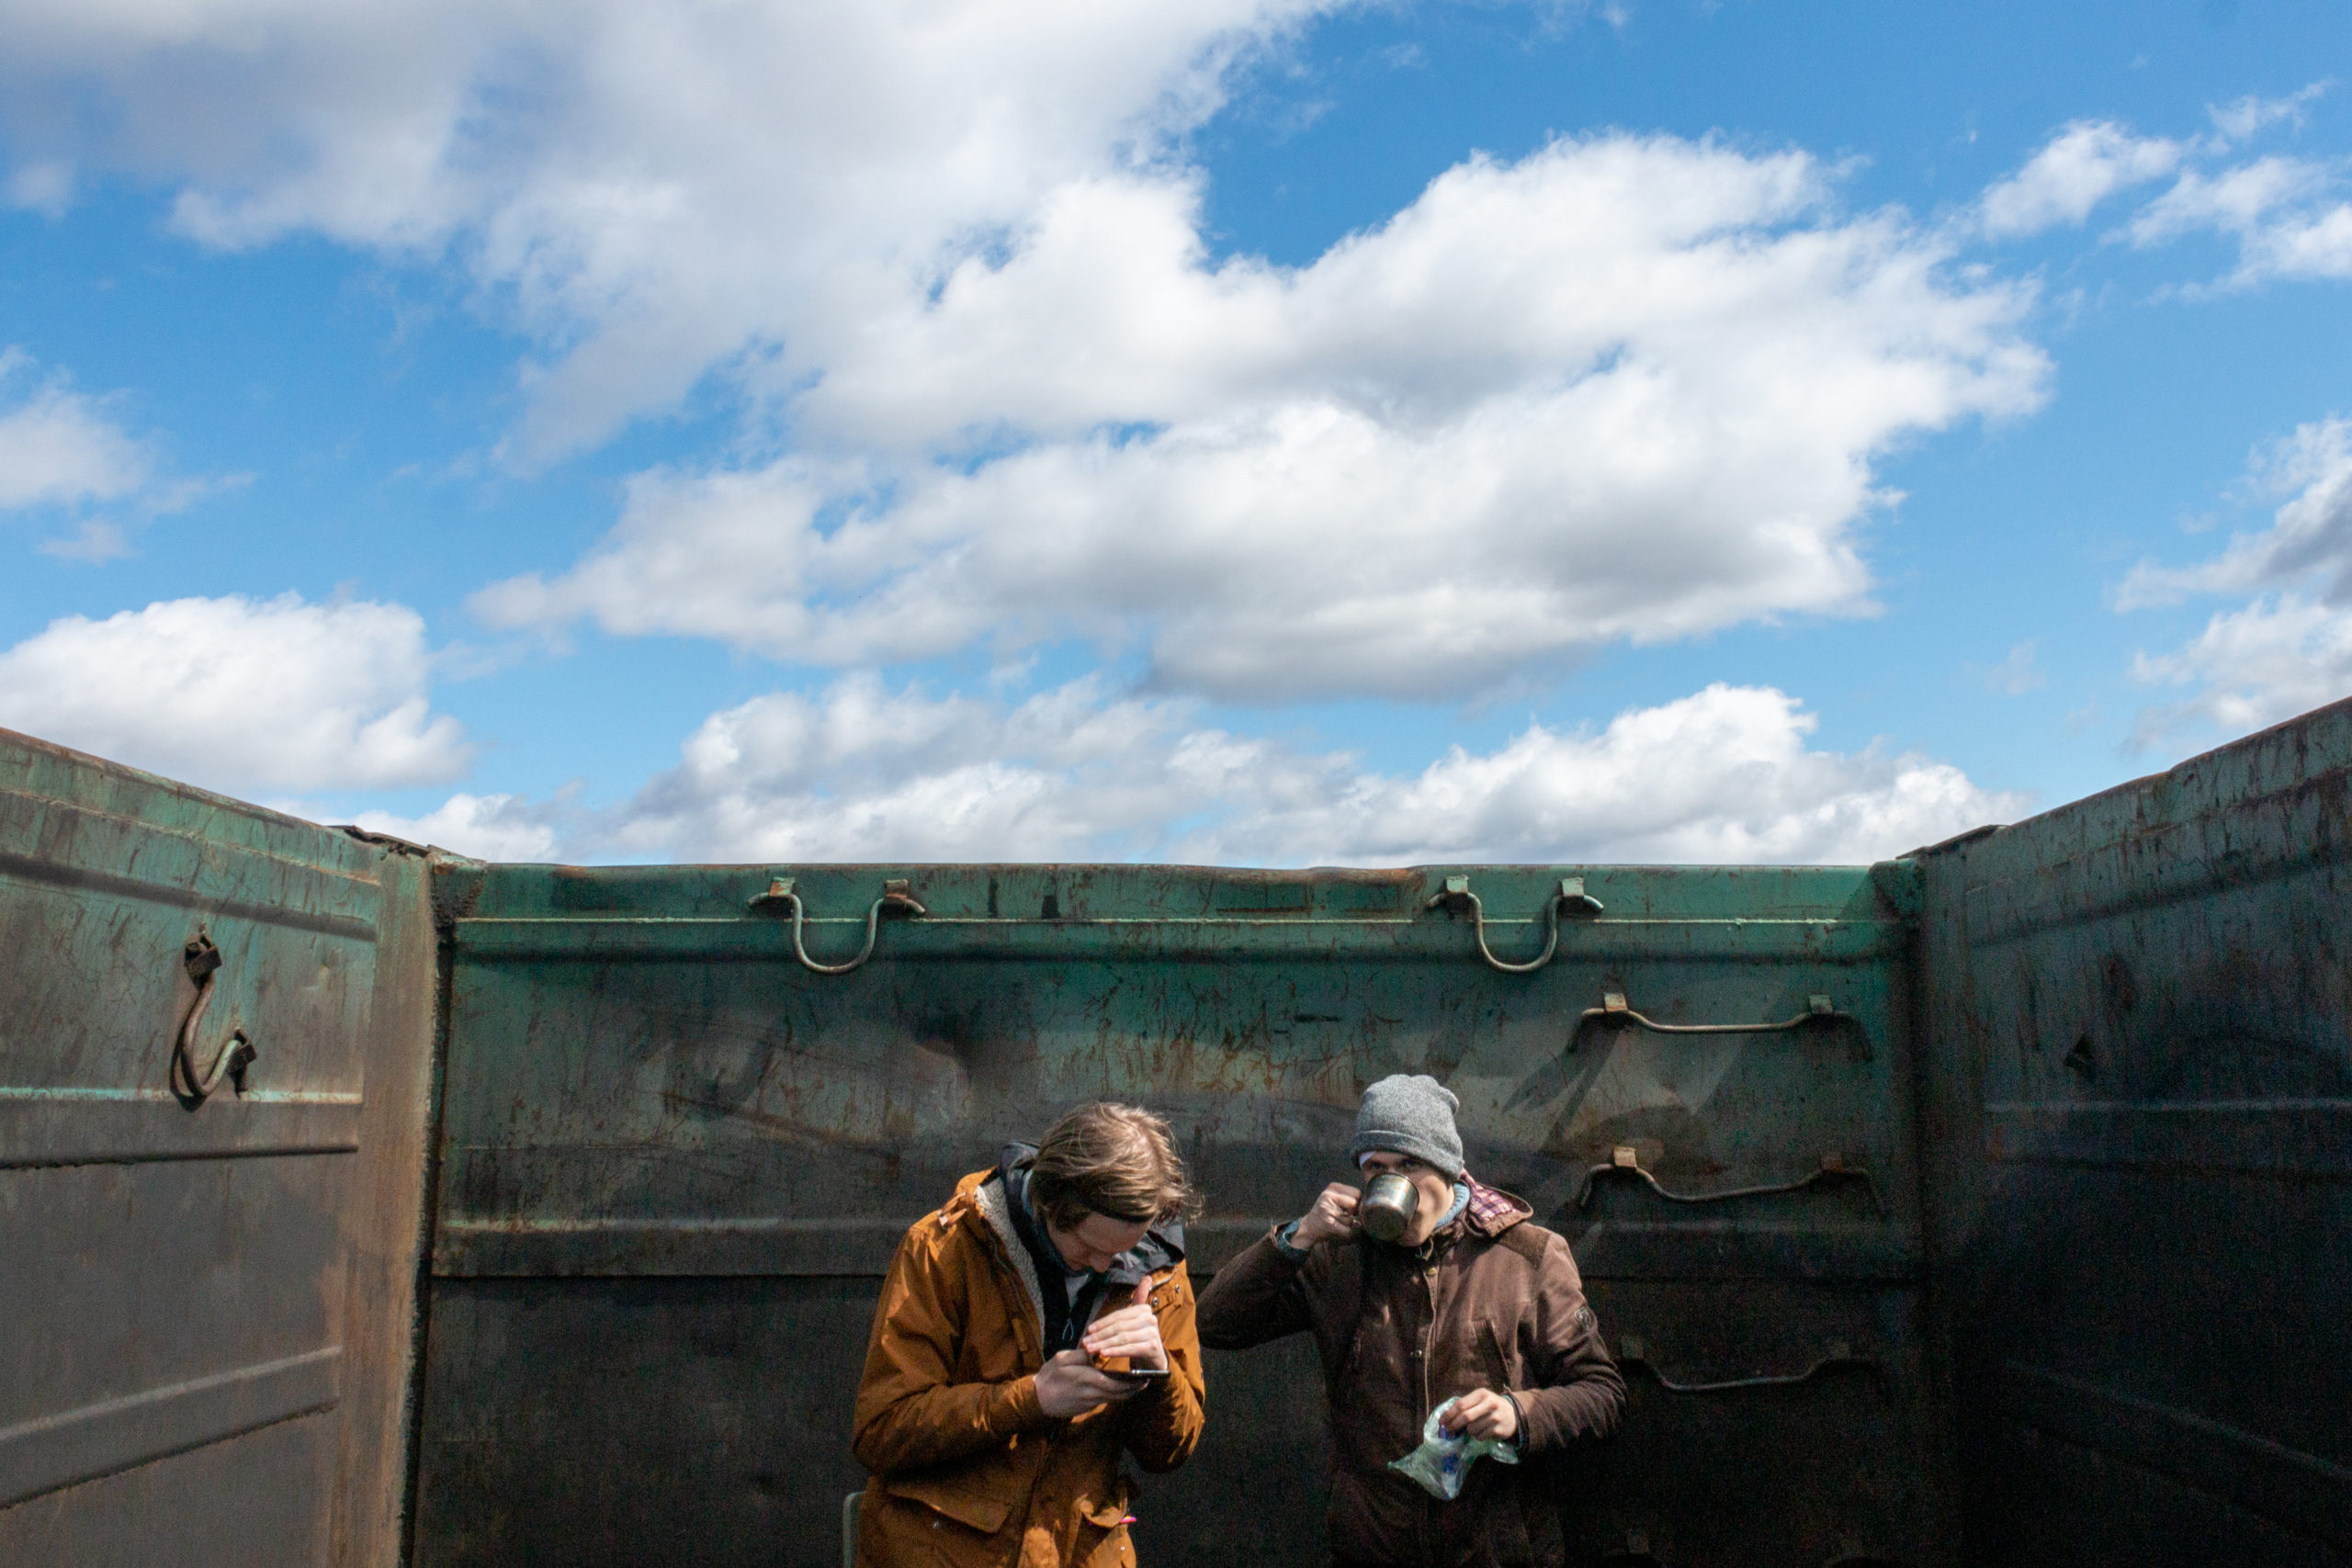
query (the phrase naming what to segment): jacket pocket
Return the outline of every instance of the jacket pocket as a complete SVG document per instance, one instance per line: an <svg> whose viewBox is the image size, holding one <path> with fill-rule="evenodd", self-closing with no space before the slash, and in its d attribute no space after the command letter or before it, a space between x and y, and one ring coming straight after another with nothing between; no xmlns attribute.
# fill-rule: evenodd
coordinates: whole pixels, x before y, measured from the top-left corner
<svg viewBox="0 0 2352 1568"><path fill-rule="evenodd" d="M889 1495L929 1508L951 1521L985 1535L993 1535L1001 1529L1012 1511L1015 1499L933 1478L910 1477L888 1479L883 1484Z"/></svg>
<svg viewBox="0 0 2352 1568"><path fill-rule="evenodd" d="M1478 1319L1476 1331L1477 1351L1493 1387L1498 1390L1515 1390L1521 1386L1522 1365L1518 1350L1515 1326L1499 1325L1490 1319Z"/></svg>

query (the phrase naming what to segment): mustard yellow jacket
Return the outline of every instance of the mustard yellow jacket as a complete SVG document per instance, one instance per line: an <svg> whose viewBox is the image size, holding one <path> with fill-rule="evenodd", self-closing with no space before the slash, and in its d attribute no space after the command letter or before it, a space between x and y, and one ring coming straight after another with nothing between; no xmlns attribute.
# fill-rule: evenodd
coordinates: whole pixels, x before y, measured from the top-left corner
<svg viewBox="0 0 2352 1568"><path fill-rule="evenodd" d="M1171 1372L1132 1398L1063 1420L1043 1415L1035 1388L1045 1335L1035 1271L1012 1227L1003 1184L986 1170L963 1178L948 1204L915 1224L898 1247L876 1309L854 1412L854 1454L872 1474L860 1511L859 1568L1126 1568L1136 1562L1125 1520L1135 1500L1120 1468L1123 1449L1144 1472L1170 1472L1192 1454L1204 1425L1204 1393L1193 1292L1182 1259L1152 1274L1152 1295Z"/></svg>

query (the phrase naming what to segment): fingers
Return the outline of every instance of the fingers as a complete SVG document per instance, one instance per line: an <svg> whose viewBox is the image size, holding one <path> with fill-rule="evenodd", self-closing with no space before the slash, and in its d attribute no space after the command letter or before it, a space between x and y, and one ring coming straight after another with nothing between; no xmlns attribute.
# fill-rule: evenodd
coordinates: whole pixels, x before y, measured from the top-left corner
<svg viewBox="0 0 2352 1568"><path fill-rule="evenodd" d="M1120 1402L1139 1392L1139 1384L1115 1378L1092 1366L1082 1350L1057 1352L1042 1368L1036 1379L1040 1404L1048 1416L1066 1419L1106 1404Z"/></svg>
<svg viewBox="0 0 2352 1568"><path fill-rule="evenodd" d="M1337 1214L1351 1215L1359 1206L1361 1195L1358 1190L1344 1184L1333 1183L1327 1187L1325 1196Z"/></svg>
<svg viewBox="0 0 2352 1568"><path fill-rule="evenodd" d="M1102 1352L1105 1342L1114 1337L1147 1334L1156 1342L1158 1338L1158 1320L1148 1308L1127 1307L1103 1314L1093 1321L1081 1337L1082 1348L1098 1354Z"/></svg>
<svg viewBox="0 0 2352 1568"><path fill-rule="evenodd" d="M1084 1349L1094 1357L1127 1356L1142 1358L1155 1365L1160 1364L1164 1356L1163 1342L1156 1318L1146 1315L1139 1319L1098 1321L1080 1340Z"/></svg>
<svg viewBox="0 0 2352 1568"><path fill-rule="evenodd" d="M1448 1434L1486 1439L1509 1438L1515 1426L1510 1402L1500 1394L1489 1390L1478 1390L1462 1397L1441 1423Z"/></svg>
<svg viewBox="0 0 2352 1568"><path fill-rule="evenodd" d="M1098 1359L1123 1357L1143 1361L1155 1366L1161 1364L1164 1355L1162 1342L1155 1336L1135 1335L1116 1337L1089 1348L1091 1354Z"/></svg>

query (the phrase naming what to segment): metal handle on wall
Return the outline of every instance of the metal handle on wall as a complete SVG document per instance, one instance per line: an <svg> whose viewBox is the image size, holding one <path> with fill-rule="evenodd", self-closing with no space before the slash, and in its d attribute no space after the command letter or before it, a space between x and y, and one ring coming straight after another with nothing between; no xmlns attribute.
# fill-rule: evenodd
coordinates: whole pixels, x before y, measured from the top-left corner
<svg viewBox="0 0 2352 1568"><path fill-rule="evenodd" d="M1861 1060L1872 1059L1867 1032L1853 1015L1836 1008L1829 995L1815 994L1808 998L1806 1010L1787 1020L1755 1022L1680 1024L1660 1023L1631 1007L1623 992L1605 991L1601 1007L1584 1009L1570 1037L1568 1050L1576 1050L1586 1029L1597 1022L1630 1023L1655 1033L1671 1035L1761 1034L1792 1032L1810 1026L1836 1023L1850 1025L1859 1043Z"/></svg>
<svg viewBox="0 0 2352 1568"><path fill-rule="evenodd" d="M1628 1335L1620 1338L1620 1363L1643 1367L1662 1388L1674 1393L1699 1394L1757 1388L1792 1386L1806 1382L1829 1368L1847 1364L1873 1369L1877 1364L1872 1359L1858 1354L1848 1340L1830 1340L1818 1357L1799 1371L1781 1374L1760 1374L1743 1378L1688 1382L1670 1378L1646 1355L1646 1344L1641 1337Z"/></svg>
<svg viewBox="0 0 2352 1568"><path fill-rule="evenodd" d="M237 1093L243 1094L245 1072L258 1053L242 1028L232 1027L211 1056L210 1066L199 1071L197 1067L196 1032L212 1000L223 958L206 928L200 926L195 938L184 945L183 965L196 987L196 994L175 1036L170 1069L170 1081L174 1093L191 1107L205 1102L225 1076L232 1080Z"/></svg>
<svg viewBox="0 0 2352 1568"><path fill-rule="evenodd" d="M886 907L896 912L915 916L927 915L927 908L911 896L907 879L886 879L883 893L869 908L866 918L865 942L857 954L844 963L830 965L812 959L806 949L804 934L805 908L791 878L775 878L765 891L748 901L751 910L765 913L788 905L791 917L791 937L794 954L806 968L821 975L842 975L856 969L870 960L876 943L880 918Z"/></svg>
<svg viewBox="0 0 2352 1568"><path fill-rule="evenodd" d="M1794 1180L1694 1193L1677 1192L1662 1185L1651 1171L1641 1166L1635 1149L1622 1145L1614 1149L1611 1162L1590 1166L1580 1181L1571 1205L1572 1212L1585 1209L1601 1175L1621 1172L1641 1179L1660 1197L1676 1203L1696 1204L1796 1191L1822 1182L1841 1179L1860 1179L1869 1190L1874 1204L1883 1214L1886 1209L1885 1201L1867 1169L1845 1165L1841 1152L1825 1152L1816 1169Z"/></svg>
<svg viewBox="0 0 2352 1568"><path fill-rule="evenodd" d="M1467 875L1446 876L1442 890L1425 902L1424 908L1447 905L1469 908L1477 951L1486 963L1501 973L1528 974L1543 967L1554 957L1558 944L1560 913L1563 907L1575 907L1587 913L1598 915L1604 908L1601 902L1586 892L1582 877L1563 878L1558 892L1545 905L1547 937L1542 952L1530 962L1513 963L1498 958L1488 946L1484 934L1483 907L1477 896L1471 890Z"/></svg>

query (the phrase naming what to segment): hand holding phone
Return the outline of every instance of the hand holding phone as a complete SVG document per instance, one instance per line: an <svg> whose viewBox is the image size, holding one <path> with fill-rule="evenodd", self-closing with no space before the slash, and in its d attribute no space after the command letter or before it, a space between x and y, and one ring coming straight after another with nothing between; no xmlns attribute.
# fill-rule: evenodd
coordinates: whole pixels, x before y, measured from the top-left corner
<svg viewBox="0 0 2352 1568"><path fill-rule="evenodd" d="M1148 1278L1136 1284L1130 1302L1096 1318L1083 1337L1080 1344L1100 1370L1136 1389L1166 1373L1168 1359L1156 1314L1150 1304L1151 1280ZM1104 1361L1126 1361L1126 1367L1102 1366Z"/></svg>

